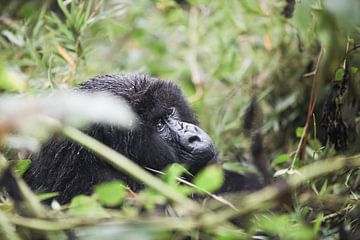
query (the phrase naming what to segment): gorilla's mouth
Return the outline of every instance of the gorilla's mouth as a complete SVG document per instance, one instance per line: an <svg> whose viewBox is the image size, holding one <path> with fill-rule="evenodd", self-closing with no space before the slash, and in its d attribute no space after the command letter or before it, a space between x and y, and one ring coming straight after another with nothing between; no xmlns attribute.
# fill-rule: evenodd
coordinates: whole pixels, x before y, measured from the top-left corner
<svg viewBox="0 0 360 240"><path fill-rule="evenodd" d="M184 162L197 162L200 160L209 160L209 161L215 157L217 153L216 154L215 148L212 142L210 141L202 141L202 142L195 144L197 145L187 146L181 146L179 155L181 160L182 158Z"/></svg>
<svg viewBox="0 0 360 240"><path fill-rule="evenodd" d="M204 159L209 161L213 159L215 157L216 153L215 149L213 145L211 145L205 148L196 148L189 151L189 155L190 153L193 157L193 160L197 162L199 160Z"/></svg>
<svg viewBox="0 0 360 240"><path fill-rule="evenodd" d="M213 144L212 143L207 146L207 147L188 149L182 149L181 153L180 154L180 162L186 165L187 165L188 170L194 175L196 175L198 171L199 171L205 167L209 164L217 161L217 152L216 152Z"/></svg>

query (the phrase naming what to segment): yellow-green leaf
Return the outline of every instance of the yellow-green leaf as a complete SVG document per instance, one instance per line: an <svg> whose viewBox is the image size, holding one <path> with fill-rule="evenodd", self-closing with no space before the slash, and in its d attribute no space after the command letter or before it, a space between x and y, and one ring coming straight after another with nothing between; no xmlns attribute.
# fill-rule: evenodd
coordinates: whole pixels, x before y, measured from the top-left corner
<svg viewBox="0 0 360 240"><path fill-rule="evenodd" d="M224 180L224 177L223 172L221 166L217 165L211 165L203 170L198 174L196 176L194 180L194 184L200 188L210 192L212 192L220 188Z"/></svg>
<svg viewBox="0 0 360 240"><path fill-rule="evenodd" d="M15 172L20 176L21 176L26 172L29 167L31 163L31 160L27 159L23 160L21 160L17 161L15 168Z"/></svg>
<svg viewBox="0 0 360 240"><path fill-rule="evenodd" d="M116 180L114 181L100 184L95 187L95 193L98 198L98 199L103 205L108 206L115 206L121 203L124 198L126 197L127 193L126 189L123 184L120 181Z"/></svg>

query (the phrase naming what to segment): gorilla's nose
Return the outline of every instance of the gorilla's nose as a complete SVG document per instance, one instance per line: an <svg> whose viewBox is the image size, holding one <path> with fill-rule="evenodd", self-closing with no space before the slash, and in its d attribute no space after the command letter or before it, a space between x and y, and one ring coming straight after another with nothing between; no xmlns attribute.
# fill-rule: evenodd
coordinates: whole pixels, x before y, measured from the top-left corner
<svg viewBox="0 0 360 240"><path fill-rule="evenodd" d="M184 130L182 134L180 136L180 141L182 146L188 151L194 154L207 154L205 155L213 154L215 153L214 146L212 141L210 137L202 129L197 126L190 124L186 123L186 124L183 129Z"/></svg>
<svg viewBox="0 0 360 240"><path fill-rule="evenodd" d="M197 141L199 141L200 143L201 139L196 135L192 136L190 136L188 140L189 143L191 144Z"/></svg>

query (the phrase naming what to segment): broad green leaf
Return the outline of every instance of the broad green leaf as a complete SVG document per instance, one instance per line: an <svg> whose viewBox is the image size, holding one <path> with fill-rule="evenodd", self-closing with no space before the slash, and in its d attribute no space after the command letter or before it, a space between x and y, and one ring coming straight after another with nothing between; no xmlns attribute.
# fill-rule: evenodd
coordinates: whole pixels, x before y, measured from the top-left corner
<svg viewBox="0 0 360 240"><path fill-rule="evenodd" d="M207 167L198 174L196 176L194 180L194 184L200 188L210 192L212 192L220 188L224 180L224 177L223 172L221 166L217 165L212 165L208 167Z"/></svg>
<svg viewBox="0 0 360 240"><path fill-rule="evenodd" d="M114 181L100 184L95 187L95 193L98 198L99 202L106 206L110 206L110 207L114 206L119 205L126 196L127 194L126 188L120 181L116 180Z"/></svg>

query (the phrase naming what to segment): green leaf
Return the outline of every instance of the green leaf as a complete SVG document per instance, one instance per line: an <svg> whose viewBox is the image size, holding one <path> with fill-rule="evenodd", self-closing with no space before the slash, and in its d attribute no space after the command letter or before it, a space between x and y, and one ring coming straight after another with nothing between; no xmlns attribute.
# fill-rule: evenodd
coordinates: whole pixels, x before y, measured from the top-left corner
<svg viewBox="0 0 360 240"><path fill-rule="evenodd" d="M22 79L19 73L12 71L8 70L0 61L0 89L8 91L13 91L22 92L26 89L26 85L24 81Z"/></svg>
<svg viewBox="0 0 360 240"><path fill-rule="evenodd" d="M59 0L57 1L58 5L66 17L66 18L70 18L71 16L70 17L70 13L67 8L67 7L63 1L61 0Z"/></svg>
<svg viewBox="0 0 360 240"><path fill-rule="evenodd" d="M155 209L157 205L161 205L165 204L167 199L161 194L160 194L156 191L150 188L146 188L139 193L138 194L138 198L145 208L149 210L153 210Z"/></svg>
<svg viewBox="0 0 360 240"><path fill-rule="evenodd" d="M178 192L184 195L185 196L192 192L192 188L188 186L183 184L179 184L179 182L178 178L180 178L185 172L190 175L192 174L185 168L185 167L180 164L176 163L174 163L165 169L165 173L162 178L163 178L166 183L174 188Z"/></svg>
<svg viewBox="0 0 360 240"><path fill-rule="evenodd" d="M98 198L99 202L106 206L110 206L110 207L114 206L119 205L126 196L127 194L126 188L120 181L116 180L115 181L104 183L96 186L95 189L95 193Z"/></svg>
<svg viewBox="0 0 360 240"><path fill-rule="evenodd" d="M313 230L315 234L318 234L320 230L322 222L324 221L324 213L322 212L320 212L314 221L314 223Z"/></svg>
<svg viewBox="0 0 360 240"><path fill-rule="evenodd" d="M102 218L109 217L109 215L105 210L95 199L88 196L82 195L78 195L72 199L70 204L68 214L71 216L77 216L91 218Z"/></svg>
<svg viewBox="0 0 360 240"><path fill-rule="evenodd" d="M278 156L272 161L272 164L276 165L282 163L286 162L291 159L290 155L288 154L282 154Z"/></svg>
<svg viewBox="0 0 360 240"><path fill-rule="evenodd" d="M27 159L23 160L21 160L17 161L15 168L15 173L19 175L20 176L21 176L26 172L30 165L31 164L31 160Z"/></svg>
<svg viewBox="0 0 360 240"><path fill-rule="evenodd" d="M296 129L296 137L301 138L304 132L304 128L303 127L299 127L297 128Z"/></svg>
<svg viewBox="0 0 360 240"><path fill-rule="evenodd" d="M358 69L357 67L351 67L351 71L353 74L357 73Z"/></svg>
<svg viewBox="0 0 360 240"><path fill-rule="evenodd" d="M360 10L360 2L357 0L349 0L345 1L333 0L327 0L322 2L324 2L324 7L332 13L332 17L336 19L338 24L339 24L340 29L341 29L346 32L351 36L355 36L358 34L357 27L359 26L360 22L360 15L358 14Z"/></svg>
<svg viewBox="0 0 360 240"><path fill-rule="evenodd" d="M301 222L291 218L289 215L264 215L256 217L256 227L266 232L280 237L280 239L299 240L304 239L314 239L314 234L312 229L311 229Z"/></svg>
<svg viewBox="0 0 360 240"><path fill-rule="evenodd" d="M49 192L51 193L46 193L37 195L37 197L40 201L44 201L45 200L50 199L59 195L59 193L57 192Z"/></svg>
<svg viewBox="0 0 360 240"><path fill-rule="evenodd" d="M335 80L338 81L342 80L344 73L344 69L343 68L339 68L339 70L338 68L335 74Z"/></svg>
<svg viewBox="0 0 360 240"><path fill-rule="evenodd" d="M298 31L300 37L306 46L311 44L313 38L312 36L314 33L314 17L313 10L312 8L315 3L315 0L302 0L300 4L296 4L295 10L293 16L289 21L293 24Z"/></svg>
<svg viewBox="0 0 360 240"><path fill-rule="evenodd" d="M194 184L198 186L198 187L207 191L212 192L220 188L224 180L223 172L221 166L217 165L211 165L203 170L198 174L196 176L194 180Z"/></svg>
<svg viewBox="0 0 360 240"><path fill-rule="evenodd" d="M177 179L179 176L180 178L182 174L186 172L189 173L187 169L183 166L177 163L172 164L166 168L164 178L165 182L169 184L170 185L177 185L178 182Z"/></svg>

